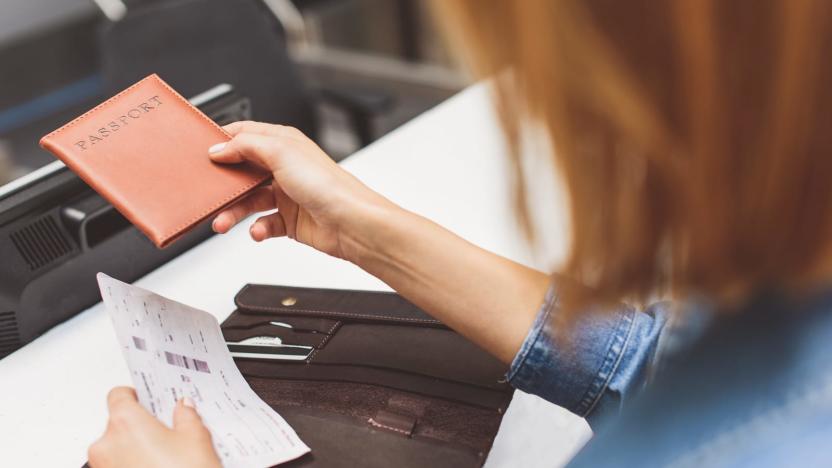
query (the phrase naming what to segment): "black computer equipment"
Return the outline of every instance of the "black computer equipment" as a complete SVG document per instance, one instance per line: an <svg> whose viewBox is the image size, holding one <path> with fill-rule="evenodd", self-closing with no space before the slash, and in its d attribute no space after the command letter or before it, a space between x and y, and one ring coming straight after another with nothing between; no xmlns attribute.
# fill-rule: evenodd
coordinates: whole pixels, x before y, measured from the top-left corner
<svg viewBox="0 0 832 468"><path fill-rule="evenodd" d="M126 281L134 281L212 235L207 221L166 249L159 250L109 204L58 161L0 188L0 358L4 357L56 325L101 300L94 274L101 271ZM219 124L251 118L251 105L248 98L238 95L230 84L221 84L190 100Z"/></svg>

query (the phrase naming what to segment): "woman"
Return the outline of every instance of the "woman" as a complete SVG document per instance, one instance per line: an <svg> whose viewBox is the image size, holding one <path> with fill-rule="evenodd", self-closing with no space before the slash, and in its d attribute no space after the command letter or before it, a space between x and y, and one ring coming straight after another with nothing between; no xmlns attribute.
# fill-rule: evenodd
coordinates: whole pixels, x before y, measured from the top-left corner
<svg viewBox="0 0 832 468"><path fill-rule="evenodd" d="M437 1L441 17L482 76L495 77L496 98L508 137L517 145L527 122L544 128L555 144L555 160L567 183L573 224L571 259L559 276L532 270L478 248L425 219L401 209L339 168L311 141L294 128L244 121L226 127L233 140L210 148L210 158L221 164L251 161L273 171L274 183L217 216L213 228L222 234L252 213L279 209L254 221L249 230L255 242L285 236L354 263L510 365L509 382L586 417L599 433L573 462L574 466L819 465L832 463L832 453L822 449L832 433L832 361L826 358L832 332L832 248L829 211L832 200L832 138L827 130L832 116L832 66L823 54L832 39L828 2L801 0L714 1L526 0ZM178 407L173 430L165 428L142 409L129 389L114 389L109 398L111 417L107 433L89 449L92 466L124 465L205 466L217 464L208 433L186 401ZM686 307L651 306L640 311L626 304L643 304L658 294L668 295ZM521 183L519 220L526 220Z"/></svg>

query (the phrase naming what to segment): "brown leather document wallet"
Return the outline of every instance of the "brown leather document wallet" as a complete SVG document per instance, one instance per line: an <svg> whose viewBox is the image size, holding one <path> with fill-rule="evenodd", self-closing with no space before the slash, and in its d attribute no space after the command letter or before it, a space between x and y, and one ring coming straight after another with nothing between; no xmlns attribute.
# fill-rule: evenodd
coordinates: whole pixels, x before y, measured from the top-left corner
<svg viewBox="0 0 832 468"><path fill-rule="evenodd" d="M153 241L159 247L165 247L190 229L255 188L270 177L267 172L246 164L221 167L209 160L208 151L209 146L230 140L227 133L154 74L147 77L41 139L41 146L53 153Z"/></svg>
<svg viewBox="0 0 832 468"><path fill-rule="evenodd" d="M504 380L506 366L394 293L253 285L246 285L235 298L237 309L221 326L238 367L256 393L287 420L311 449L310 453L281 467L478 467L483 465L514 392Z"/></svg>

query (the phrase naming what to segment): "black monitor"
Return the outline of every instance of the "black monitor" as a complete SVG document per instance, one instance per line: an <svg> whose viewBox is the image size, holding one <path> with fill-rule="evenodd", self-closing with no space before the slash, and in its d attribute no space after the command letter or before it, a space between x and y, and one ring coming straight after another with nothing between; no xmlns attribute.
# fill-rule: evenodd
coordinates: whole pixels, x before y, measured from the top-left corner
<svg viewBox="0 0 832 468"><path fill-rule="evenodd" d="M125 281L133 281L211 236L210 224L205 222L170 246L161 250L157 248L108 203L61 163L56 161L0 188L0 359L36 338L50 328L101 300L94 274L101 271ZM192 103L220 124L249 119L251 106L248 98L237 95L231 85L221 84L191 99Z"/></svg>

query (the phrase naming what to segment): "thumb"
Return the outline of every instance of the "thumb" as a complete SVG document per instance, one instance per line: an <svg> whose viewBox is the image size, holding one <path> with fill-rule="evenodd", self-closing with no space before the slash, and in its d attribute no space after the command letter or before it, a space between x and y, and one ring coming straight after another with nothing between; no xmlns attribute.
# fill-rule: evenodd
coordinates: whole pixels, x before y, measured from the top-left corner
<svg viewBox="0 0 832 468"><path fill-rule="evenodd" d="M271 171L276 169L277 160L283 145L283 139L273 136L249 133L241 133L234 136L230 141L215 144L208 149L211 160L218 163L237 163L248 161Z"/></svg>
<svg viewBox="0 0 832 468"><path fill-rule="evenodd" d="M192 432L195 430L204 430L205 427L200 416L196 410L192 398L186 397L177 401L173 415L173 429L176 431L181 431Z"/></svg>

